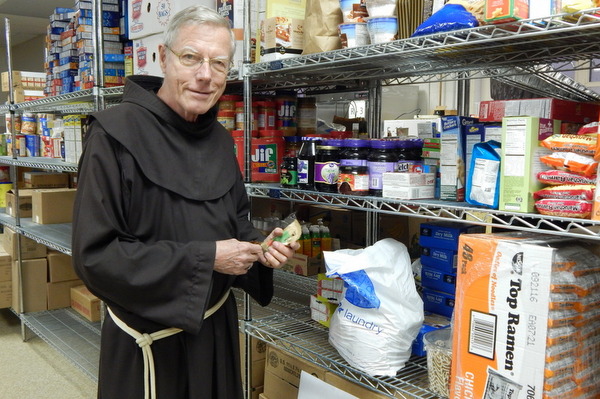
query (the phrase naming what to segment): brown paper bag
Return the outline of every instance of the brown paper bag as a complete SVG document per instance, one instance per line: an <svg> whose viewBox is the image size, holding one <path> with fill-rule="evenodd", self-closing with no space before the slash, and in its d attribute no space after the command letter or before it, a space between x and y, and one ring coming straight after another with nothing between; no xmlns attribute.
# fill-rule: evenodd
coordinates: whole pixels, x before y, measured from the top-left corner
<svg viewBox="0 0 600 399"><path fill-rule="evenodd" d="M303 54L309 54L333 50L342 48L337 26L343 22L339 0L307 0L306 11L304 23L304 47Z"/></svg>

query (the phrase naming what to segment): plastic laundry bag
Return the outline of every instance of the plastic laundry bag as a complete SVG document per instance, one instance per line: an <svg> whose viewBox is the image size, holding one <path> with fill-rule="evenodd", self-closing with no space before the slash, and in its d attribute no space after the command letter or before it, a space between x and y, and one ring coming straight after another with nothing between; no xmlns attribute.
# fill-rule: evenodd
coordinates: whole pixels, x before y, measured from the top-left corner
<svg viewBox="0 0 600 399"><path fill-rule="evenodd" d="M409 256L405 245L393 239L384 239L367 248L355 250L324 251L324 255L328 276L340 276L344 282L344 292L338 308L332 317L329 332L329 341L350 365L370 375L376 376L393 376L403 367L410 356L412 344L420 329L423 321L423 303L416 289Z"/></svg>

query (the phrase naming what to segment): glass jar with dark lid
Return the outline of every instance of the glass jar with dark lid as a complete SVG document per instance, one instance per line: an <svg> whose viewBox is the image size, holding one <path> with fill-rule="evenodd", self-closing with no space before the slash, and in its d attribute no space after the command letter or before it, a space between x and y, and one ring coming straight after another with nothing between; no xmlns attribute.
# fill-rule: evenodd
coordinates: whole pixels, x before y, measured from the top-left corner
<svg viewBox="0 0 600 399"><path fill-rule="evenodd" d="M371 195L376 196L382 196L383 181L382 183L383 172L394 172L397 166L398 158L396 151L396 140L379 139L375 139L370 141L371 147L367 160L368 160L369 176L369 190Z"/></svg>
<svg viewBox="0 0 600 399"><path fill-rule="evenodd" d="M317 146L317 152L315 160L314 179L315 188L317 191L337 193L337 182L339 175L340 148L342 141L340 140L330 139Z"/></svg>
<svg viewBox="0 0 600 399"><path fill-rule="evenodd" d="M340 152L340 165L343 166L367 166L367 160L370 148L369 140L353 138L349 138L342 141L343 148Z"/></svg>

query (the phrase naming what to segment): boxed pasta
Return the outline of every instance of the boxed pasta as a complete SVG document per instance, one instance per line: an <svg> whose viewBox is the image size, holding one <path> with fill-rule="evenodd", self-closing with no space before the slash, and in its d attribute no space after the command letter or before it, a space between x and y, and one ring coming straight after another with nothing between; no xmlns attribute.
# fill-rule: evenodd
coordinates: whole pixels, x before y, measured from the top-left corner
<svg viewBox="0 0 600 399"><path fill-rule="evenodd" d="M459 243L459 256L454 318L453 359L450 397L495 398L502 391L501 397L539 399L552 396L555 388L570 389L563 380L572 380L576 375L572 341L577 320L586 319L586 324L591 322L585 313L572 309L555 309L569 303L555 293L585 284L577 281L576 275L585 275L592 280L597 279L598 257L583 247L560 237L514 232L510 233L461 235ZM583 368L587 371L598 372L598 360L593 360ZM570 284L557 285L562 280ZM564 277L565 272L572 277Z"/></svg>
<svg viewBox="0 0 600 399"><path fill-rule="evenodd" d="M535 117L505 117L503 121L501 157L501 169L500 186L499 209L514 212L534 212L534 202L533 193L540 189L544 186L537 178L537 174L549 168L540 161L542 157L552 152L539 143L545 139L560 131L560 121Z"/></svg>

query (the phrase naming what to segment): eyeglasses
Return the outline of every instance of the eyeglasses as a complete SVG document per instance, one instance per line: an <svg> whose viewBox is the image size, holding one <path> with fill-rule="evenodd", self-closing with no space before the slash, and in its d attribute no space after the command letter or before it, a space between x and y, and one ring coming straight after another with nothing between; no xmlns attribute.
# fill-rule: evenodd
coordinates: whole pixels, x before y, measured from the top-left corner
<svg viewBox="0 0 600 399"><path fill-rule="evenodd" d="M230 59L226 57L206 58L202 57L195 53L187 50L181 53L177 53L168 46L164 46L168 49L175 55L177 56L181 64L186 67L200 67L207 61L212 71L219 73L227 73L231 67L232 63Z"/></svg>

